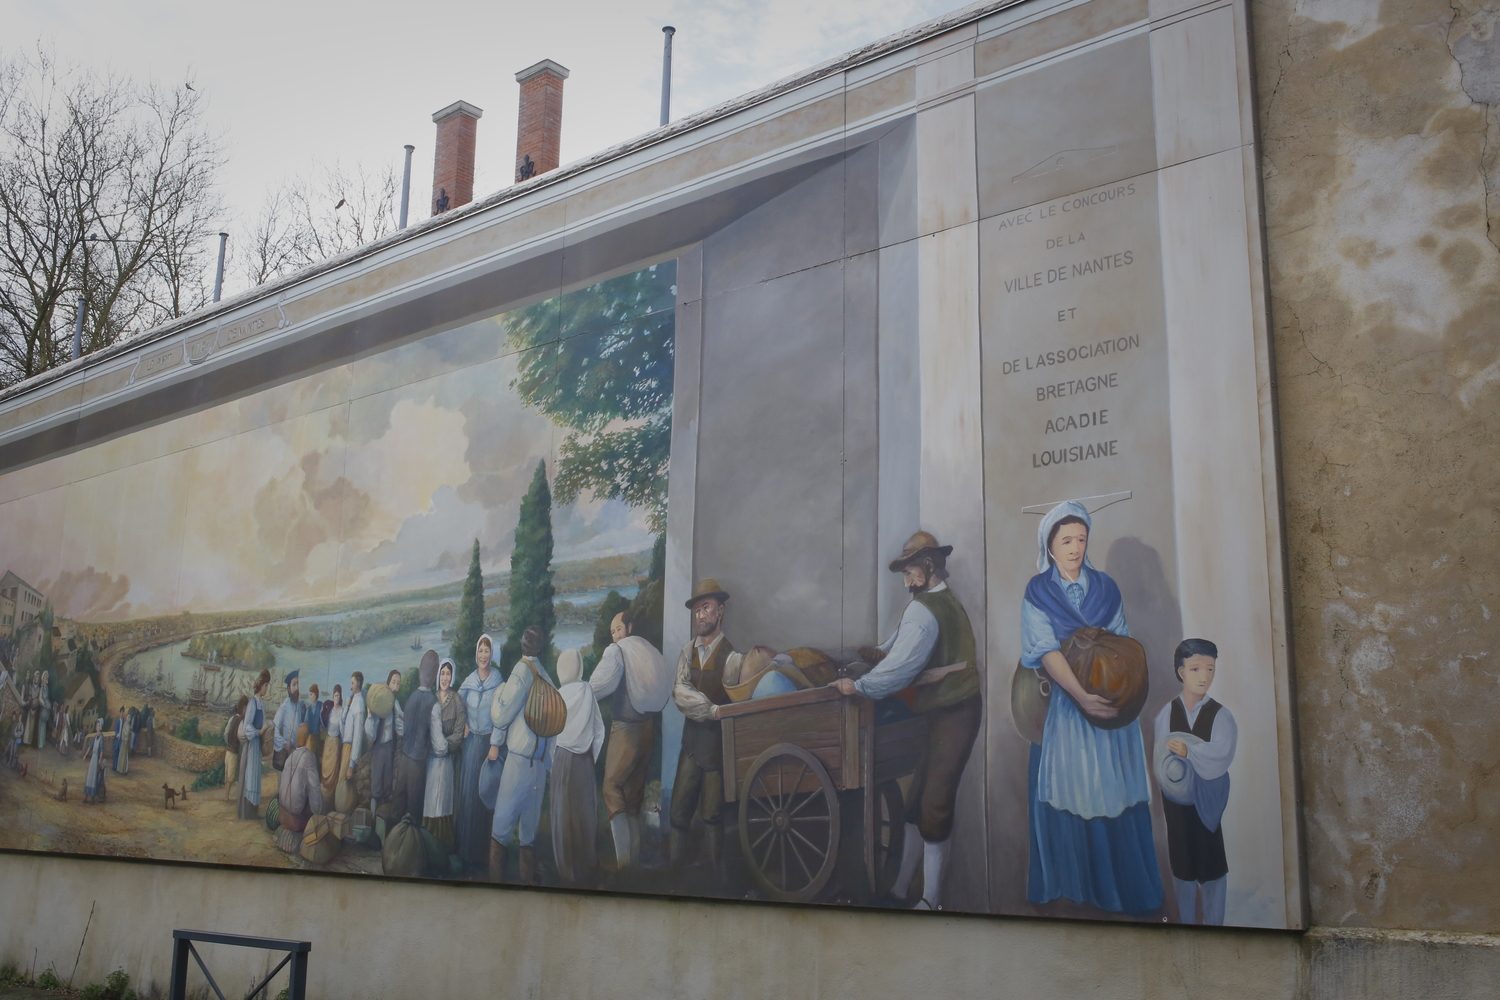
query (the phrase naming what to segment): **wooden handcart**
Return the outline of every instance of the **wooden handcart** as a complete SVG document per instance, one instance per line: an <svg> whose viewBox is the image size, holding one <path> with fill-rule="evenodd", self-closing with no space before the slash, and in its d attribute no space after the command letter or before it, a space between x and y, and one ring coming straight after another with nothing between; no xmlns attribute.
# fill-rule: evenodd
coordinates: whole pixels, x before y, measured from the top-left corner
<svg viewBox="0 0 1500 1000"><path fill-rule="evenodd" d="M889 891L897 876L903 845L905 808L898 779L912 773L920 759L926 736L926 720L916 717L875 725L876 703L862 697L842 695L833 687L821 687L721 706L726 800L739 805L739 838L745 859L759 886L776 900L812 901L827 887L839 861L842 830L846 851L862 849L864 874L870 899ZM845 827L851 817L859 821L858 837Z"/></svg>

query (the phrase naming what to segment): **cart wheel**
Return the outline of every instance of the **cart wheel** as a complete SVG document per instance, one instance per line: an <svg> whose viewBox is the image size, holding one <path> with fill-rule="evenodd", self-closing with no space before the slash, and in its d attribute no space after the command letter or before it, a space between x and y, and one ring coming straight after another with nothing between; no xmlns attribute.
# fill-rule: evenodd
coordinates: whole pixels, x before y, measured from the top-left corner
<svg viewBox="0 0 1500 1000"><path fill-rule="evenodd" d="M882 783L875 791L873 840L875 884L874 893L877 898L891 891L899 874L905 835L904 803L899 784L895 780Z"/></svg>
<svg viewBox="0 0 1500 1000"><path fill-rule="evenodd" d="M811 753L793 744L781 743L764 750L753 762L743 783L739 826L742 851L759 885L777 900L810 902L824 888L834 870L839 836L839 810L836 789L823 764Z"/></svg>

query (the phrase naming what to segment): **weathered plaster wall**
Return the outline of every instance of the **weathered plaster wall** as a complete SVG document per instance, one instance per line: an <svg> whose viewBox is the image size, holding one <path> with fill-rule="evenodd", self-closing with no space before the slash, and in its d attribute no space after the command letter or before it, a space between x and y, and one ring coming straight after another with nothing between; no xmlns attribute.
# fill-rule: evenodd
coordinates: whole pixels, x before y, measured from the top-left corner
<svg viewBox="0 0 1500 1000"><path fill-rule="evenodd" d="M769 998L920 997L939 989L950 997L1110 998L1114 1000L1300 1000L1488 997L1500 975L1500 939L1493 937L1316 929L1310 934L942 915L896 919L878 912L520 890L497 893L487 887L244 871L0 854L0 959L89 984L122 967L148 995L163 995L169 981L172 928L215 928L314 941L307 988L314 998L476 997L535 998L657 997L666 1000ZM280 956L208 945L201 949L227 995L239 995L258 982ZM205 985L194 967L189 986Z"/></svg>
<svg viewBox="0 0 1500 1000"><path fill-rule="evenodd" d="M1272 318L1274 326L1312 919L1314 924L1489 931L1500 929L1500 666L1493 652L1500 632L1500 462L1500 102L1500 41L1495 0L1390 0L1386 2L1261 0L1253 5Z"/></svg>

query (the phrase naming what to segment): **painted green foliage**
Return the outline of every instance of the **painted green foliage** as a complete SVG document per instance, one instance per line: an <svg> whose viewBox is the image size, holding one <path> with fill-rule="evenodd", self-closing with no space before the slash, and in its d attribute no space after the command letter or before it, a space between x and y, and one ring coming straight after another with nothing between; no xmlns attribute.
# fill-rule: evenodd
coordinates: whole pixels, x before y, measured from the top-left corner
<svg viewBox="0 0 1500 1000"><path fill-rule="evenodd" d="M624 597L616 590L610 590L601 603L598 618L595 625L592 645L584 654L586 674L591 672L612 640L610 630L614 617L622 611L631 611L634 622L634 634L643 637L660 649L662 643L665 560L665 535L658 535L652 550L652 560L647 579L633 600Z"/></svg>
<svg viewBox="0 0 1500 1000"><path fill-rule="evenodd" d="M458 687L464 678L476 668L475 647L484 627L484 585L480 562L480 546L477 537L473 545L470 564L462 593L454 641L449 654L455 665L454 688Z"/></svg>
<svg viewBox="0 0 1500 1000"><path fill-rule="evenodd" d="M506 318L509 342L522 352L518 375L512 384L527 405L537 409L571 432L561 444L555 483L558 502L573 503L584 490L601 499L614 498L646 511L652 532L664 532L674 369L675 261L623 275L521 310Z"/></svg>
<svg viewBox="0 0 1500 1000"><path fill-rule="evenodd" d="M538 462L531 484L522 500L511 558L511 571L509 583L510 619L506 638L500 657L502 672L508 677L510 669L521 657L521 634L530 626L536 626L543 634L543 659L551 669L551 643L555 625L553 573L551 567L553 540L551 517L552 497L547 478L546 463Z"/></svg>

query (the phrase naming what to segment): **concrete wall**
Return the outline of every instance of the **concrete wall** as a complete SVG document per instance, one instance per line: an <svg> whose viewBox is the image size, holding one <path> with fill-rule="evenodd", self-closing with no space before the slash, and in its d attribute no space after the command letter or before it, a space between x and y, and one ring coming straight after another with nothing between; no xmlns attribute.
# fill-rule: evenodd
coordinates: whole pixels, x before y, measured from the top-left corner
<svg viewBox="0 0 1500 1000"><path fill-rule="evenodd" d="M1299 3L1274 0L1253 4L1272 319L1274 328L1311 908L1316 925L1490 931L1500 930L1500 696L1495 666L1500 555L1495 497L1500 491L1500 207L1495 188L1500 176L1500 46L1494 2Z"/></svg>
<svg viewBox="0 0 1500 1000"><path fill-rule="evenodd" d="M501 997L593 1000L601 996L731 1000L766 997L909 997L927 995L937 986L953 997L1108 997L1112 1000L1282 1000L1286 998L1357 997L1368 1000L1491 996L1500 975L1500 937L1412 933L1395 935L1322 929L1306 934L934 915L899 918L876 912L577 894L279 873L240 872L126 862L13 856L0 857L0 893L7 915L0 958L38 970L53 967L66 982L77 959L76 983L97 982L117 967L131 971L137 988L165 990L169 979L172 928L230 928L242 933L313 940L308 988L310 997ZM275 963L263 953L209 946L201 950L227 995L249 990ZM203 986L195 967L189 984Z"/></svg>

